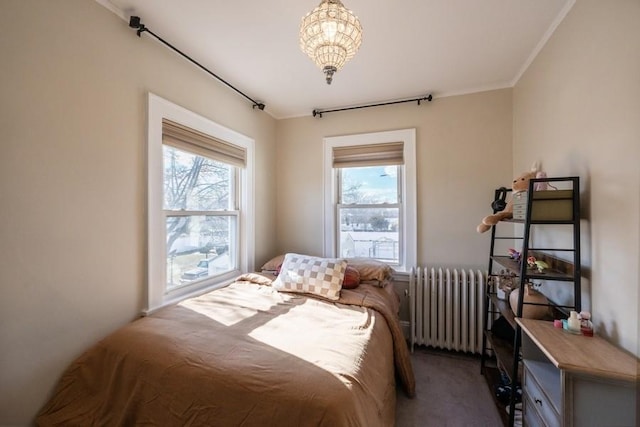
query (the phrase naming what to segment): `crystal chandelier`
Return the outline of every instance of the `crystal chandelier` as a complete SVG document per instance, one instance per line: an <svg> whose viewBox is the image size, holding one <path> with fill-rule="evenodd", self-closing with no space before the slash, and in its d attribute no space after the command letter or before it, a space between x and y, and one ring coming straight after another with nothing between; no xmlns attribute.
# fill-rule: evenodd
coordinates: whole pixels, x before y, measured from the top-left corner
<svg viewBox="0 0 640 427"><path fill-rule="evenodd" d="M319 6L302 18L300 29L300 48L325 72L327 84L331 84L334 73L340 69L349 60L354 56L360 46L362 38L362 28L360 22L353 12L345 8L340 0L322 0Z"/></svg>

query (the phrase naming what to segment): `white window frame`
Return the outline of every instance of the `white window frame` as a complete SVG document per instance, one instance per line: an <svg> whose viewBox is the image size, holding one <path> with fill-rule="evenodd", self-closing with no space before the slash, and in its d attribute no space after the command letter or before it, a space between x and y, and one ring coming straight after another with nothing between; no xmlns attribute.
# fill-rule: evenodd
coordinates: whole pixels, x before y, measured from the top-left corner
<svg viewBox="0 0 640 427"><path fill-rule="evenodd" d="M323 250L325 257L337 257L337 231L338 224L337 213L338 191L337 173L333 166L333 148L339 147L378 144L402 141L404 162L403 172L399 178L401 187L401 204L402 226L400 231L401 241L400 252L401 256L400 265L393 267L397 272L407 272L416 265L417 255L417 195L416 144L416 129L404 129L398 130L323 138L323 167L324 201L323 205L324 217L324 239Z"/></svg>
<svg viewBox="0 0 640 427"><path fill-rule="evenodd" d="M242 271L250 271L254 270L255 210L254 184L255 144L253 139L225 127L156 95L149 92L148 98L147 162L148 196L148 261L147 270L148 288L146 313L196 295L227 285ZM192 285L166 290L166 227L163 206L164 191L163 186L163 161L162 119L168 119L221 140L246 149L246 168L238 168L239 197L237 203L240 211L238 220L239 234L239 258L238 263L239 269L196 282Z"/></svg>

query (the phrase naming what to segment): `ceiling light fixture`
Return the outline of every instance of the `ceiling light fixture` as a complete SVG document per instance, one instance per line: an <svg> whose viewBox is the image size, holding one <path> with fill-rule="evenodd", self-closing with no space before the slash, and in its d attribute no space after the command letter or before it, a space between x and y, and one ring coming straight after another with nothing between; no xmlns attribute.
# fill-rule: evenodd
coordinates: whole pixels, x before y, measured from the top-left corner
<svg viewBox="0 0 640 427"><path fill-rule="evenodd" d="M302 18L300 29L300 48L325 72L327 84L331 84L334 73L341 69L344 64L353 57L361 45L362 37L362 28L359 20L353 12L345 8L340 0L322 0L319 6Z"/></svg>

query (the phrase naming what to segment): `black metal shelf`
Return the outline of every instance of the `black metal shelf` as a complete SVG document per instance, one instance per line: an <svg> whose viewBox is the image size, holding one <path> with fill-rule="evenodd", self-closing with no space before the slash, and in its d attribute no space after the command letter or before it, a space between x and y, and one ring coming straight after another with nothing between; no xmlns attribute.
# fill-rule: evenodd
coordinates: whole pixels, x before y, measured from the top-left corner
<svg viewBox="0 0 640 427"><path fill-rule="evenodd" d="M532 280L540 280L552 286L567 283L573 283L573 305L557 305L551 301L547 304L533 304L550 306L555 312L565 316L568 308L580 311L581 307L580 228L580 193L578 177L561 177L557 178L532 179L529 184L525 219L510 219L502 221L492 227L488 270L490 279L486 285L484 327L481 366L481 371L490 387L496 381L495 374L487 365L488 343L494 351L497 367L510 378L512 391L506 425L513 426L514 420L516 389L515 385L519 383L521 372L520 344L521 328L515 321L517 314L523 312L523 305L530 304L524 301L524 292L519 292L516 313L512 312L510 302L497 298L497 291L494 278L499 275L494 273L494 268L498 265L514 274L520 284L528 283ZM572 225L573 246L569 248L536 248L531 243L531 229L535 226L542 227L546 225ZM537 260L544 261L550 266L542 271L529 269L525 262L521 262L506 255L494 253L496 240L506 240L521 241L520 259L524 260L533 255ZM544 209L544 204L536 205L539 214L542 209L545 219L532 219L533 204L541 201L548 202L553 200L571 201L571 220L566 219L570 215L565 211L563 219L547 219L552 211ZM535 184L540 182L562 182L572 190L571 197L560 197L539 193L533 195ZM514 330L513 344L498 337L491 331L489 327L497 315L502 315ZM510 230L514 234L513 228L496 231L500 224L523 224L521 235L507 236L505 231ZM553 255L560 252L568 254L571 262ZM495 401L500 410L504 411L505 405ZM496 190L496 201L500 192Z"/></svg>

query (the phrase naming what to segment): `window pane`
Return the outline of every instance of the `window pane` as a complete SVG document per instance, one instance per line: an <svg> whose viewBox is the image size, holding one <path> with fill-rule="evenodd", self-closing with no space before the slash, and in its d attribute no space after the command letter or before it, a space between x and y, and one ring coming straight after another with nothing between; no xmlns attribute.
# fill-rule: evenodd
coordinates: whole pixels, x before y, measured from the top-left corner
<svg viewBox="0 0 640 427"><path fill-rule="evenodd" d="M342 204L363 204L398 203L398 166L393 165L389 166L379 166L348 168L341 169L341 197L340 199Z"/></svg>
<svg viewBox="0 0 640 427"><path fill-rule="evenodd" d="M171 216L166 218L167 244L167 286L168 290L187 283L224 273L235 269L234 245L236 232L236 216Z"/></svg>
<svg viewBox="0 0 640 427"><path fill-rule="evenodd" d="M230 205L230 195L232 190L231 181L231 166L208 158L196 155L165 145L163 149L164 165L164 210L222 210L233 209Z"/></svg>
<svg viewBox="0 0 640 427"><path fill-rule="evenodd" d="M399 208L340 208L339 257L367 257L382 260L391 263L399 263L399 231L400 227L399 220Z"/></svg>

